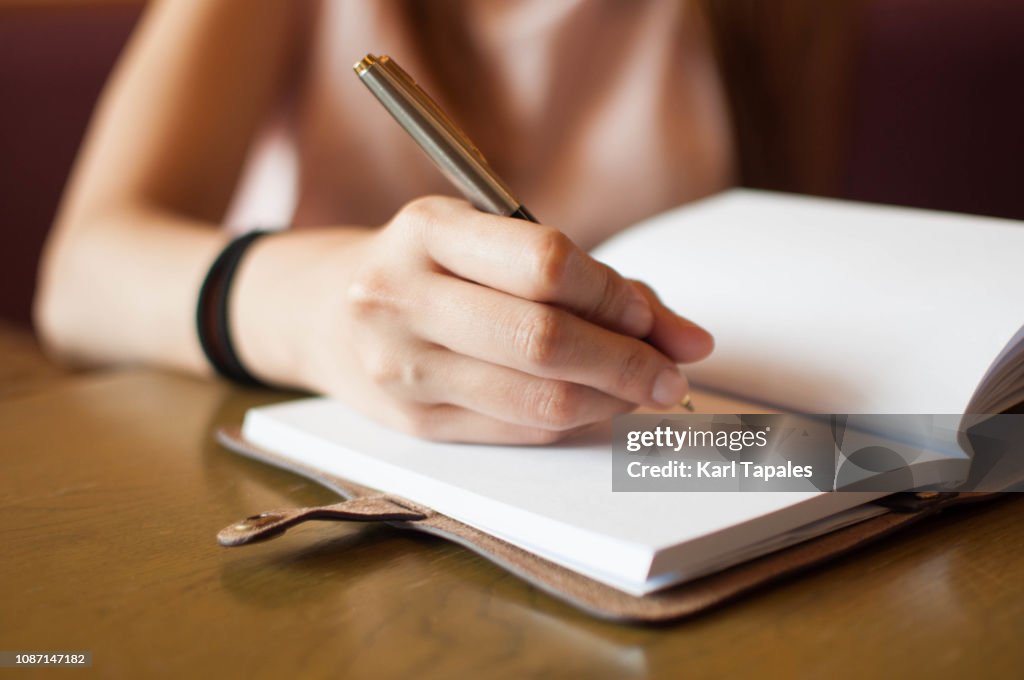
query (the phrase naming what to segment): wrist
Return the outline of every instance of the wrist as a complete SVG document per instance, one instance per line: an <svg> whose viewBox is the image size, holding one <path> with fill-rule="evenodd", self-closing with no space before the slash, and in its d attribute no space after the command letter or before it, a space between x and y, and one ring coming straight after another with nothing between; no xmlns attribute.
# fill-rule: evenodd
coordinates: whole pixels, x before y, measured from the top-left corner
<svg viewBox="0 0 1024 680"><path fill-rule="evenodd" d="M254 244L239 268L229 302L231 328L236 350L243 364L259 379L273 385L320 391L317 369L325 317L331 314L330 298L345 287L345 282L357 260L354 252L371 232L355 229L312 229L271 235Z"/></svg>

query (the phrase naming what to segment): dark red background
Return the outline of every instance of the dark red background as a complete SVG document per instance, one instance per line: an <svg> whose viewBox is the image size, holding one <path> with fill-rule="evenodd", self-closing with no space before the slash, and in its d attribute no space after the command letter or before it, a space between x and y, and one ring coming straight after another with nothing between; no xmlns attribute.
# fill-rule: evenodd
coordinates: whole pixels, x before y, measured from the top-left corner
<svg viewBox="0 0 1024 680"><path fill-rule="evenodd" d="M837 195L842 197L1024 219L1024 59L1024 3L1002 0L872 0L863 3L862 37L858 42L850 124ZM0 9L0 211L3 237L0 255L0 317L28 323L39 253L93 106L104 81L140 12L133 3L71 3L34 7L27 5Z"/></svg>

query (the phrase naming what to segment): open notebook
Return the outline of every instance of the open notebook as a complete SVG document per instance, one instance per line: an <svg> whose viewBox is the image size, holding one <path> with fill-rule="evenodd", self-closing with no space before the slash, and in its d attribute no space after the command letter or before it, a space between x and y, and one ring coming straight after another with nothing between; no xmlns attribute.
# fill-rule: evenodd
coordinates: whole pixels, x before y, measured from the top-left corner
<svg viewBox="0 0 1024 680"><path fill-rule="evenodd" d="M650 282L668 304L709 328L717 340L715 355L689 370L698 409L710 413L798 412L809 413L995 413L1024 400L1024 294L1024 229L1012 222L737 190L659 216L636 226L601 246L594 254L624 274ZM411 500L625 592L640 595L697 577L885 512L871 501L884 494L808 492L774 493L613 493L608 432L598 430L579 440L552 447L503 447L428 443L384 428L328 399L307 399L249 410L242 429L246 441L297 463ZM963 452L946 451L951 482L962 472Z"/></svg>

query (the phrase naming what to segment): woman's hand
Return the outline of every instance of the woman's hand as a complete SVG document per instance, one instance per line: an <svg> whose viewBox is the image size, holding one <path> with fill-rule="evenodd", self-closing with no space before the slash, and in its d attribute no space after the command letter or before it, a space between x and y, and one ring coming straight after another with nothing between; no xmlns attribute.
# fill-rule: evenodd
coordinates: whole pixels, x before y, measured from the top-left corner
<svg viewBox="0 0 1024 680"><path fill-rule="evenodd" d="M641 406L672 406L689 390L675 363L698 360L711 352L712 339L703 329L669 312L646 287L627 280L590 257L554 228L478 212L462 200L428 196L406 205L383 230L366 233L341 256L324 253L316 276L322 293L314 329L305 332L304 373L306 386L342 399L390 425L429 439L502 443L551 442L574 430Z"/></svg>
<svg viewBox="0 0 1024 680"><path fill-rule="evenodd" d="M269 382L319 391L342 399L389 424L429 438L502 442L540 442L639 405L671 404L687 390L673 363L697 359L711 350L708 334L668 312L650 293L597 264L554 229L479 213L460 200L428 198L410 203L381 231L352 227L290 232L259 240L246 254L232 284L229 319L235 346L247 368ZM255 12L247 2L185 3L167 0L149 9L104 97L46 249L35 313L45 344L70 361L95 365L136 362L211 374L195 333L195 299L209 267L227 239L219 228L254 136L270 114L285 100L307 41L305 20L286 3L271 3Z"/></svg>

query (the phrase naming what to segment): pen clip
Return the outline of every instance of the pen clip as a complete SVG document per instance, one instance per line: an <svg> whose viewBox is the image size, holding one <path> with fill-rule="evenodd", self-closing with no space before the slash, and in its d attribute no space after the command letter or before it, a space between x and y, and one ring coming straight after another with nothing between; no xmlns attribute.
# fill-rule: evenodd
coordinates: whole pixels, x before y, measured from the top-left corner
<svg viewBox="0 0 1024 680"><path fill-rule="evenodd" d="M403 88L410 97L414 98L439 125L443 126L456 142L475 157L483 165L490 167L485 157L468 136L415 81L401 66L387 55L382 55L376 62L384 71L393 77L399 86Z"/></svg>

